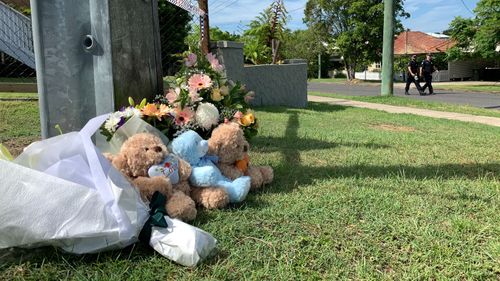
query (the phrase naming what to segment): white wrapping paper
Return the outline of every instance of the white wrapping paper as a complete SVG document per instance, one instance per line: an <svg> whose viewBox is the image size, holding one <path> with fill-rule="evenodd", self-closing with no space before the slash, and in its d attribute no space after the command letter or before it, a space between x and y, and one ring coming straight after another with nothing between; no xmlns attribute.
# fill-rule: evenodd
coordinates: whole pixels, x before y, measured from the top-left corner
<svg viewBox="0 0 500 281"><path fill-rule="evenodd" d="M76 253L88 253L124 247L137 241L138 234L148 217L148 209L141 200L137 191L96 149L91 140L91 136L107 117L101 116L92 120L79 132L73 132L34 143L27 147L23 153L12 162L2 161L0 165L0 176L2 180L0 187L0 248L18 246L29 247L43 245L51 245L58 246L69 252Z"/></svg>

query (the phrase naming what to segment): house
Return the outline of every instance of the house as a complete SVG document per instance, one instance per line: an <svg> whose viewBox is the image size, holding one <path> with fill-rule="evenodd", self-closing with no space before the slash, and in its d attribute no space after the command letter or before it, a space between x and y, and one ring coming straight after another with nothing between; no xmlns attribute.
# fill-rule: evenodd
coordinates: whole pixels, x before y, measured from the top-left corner
<svg viewBox="0 0 500 281"><path fill-rule="evenodd" d="M450 48L454 46L454 42L446 35L434 33L425 33L417 31L404 31L397 36L394 41L394 50L395 60L407 58L414 54L418 55L433 54L440 54L444 53ZM447 64L447 68L433 74L433 80L438 81L463 80L479 80L484 69L495 66L496 62L478 59L468 59L470 60L450 61ZM379 80L381 69L381 63L375 63L368 67L366 71L356 74L356 78L368 80ZM395 80L404 80L405 73L395 73Z"/></svg>

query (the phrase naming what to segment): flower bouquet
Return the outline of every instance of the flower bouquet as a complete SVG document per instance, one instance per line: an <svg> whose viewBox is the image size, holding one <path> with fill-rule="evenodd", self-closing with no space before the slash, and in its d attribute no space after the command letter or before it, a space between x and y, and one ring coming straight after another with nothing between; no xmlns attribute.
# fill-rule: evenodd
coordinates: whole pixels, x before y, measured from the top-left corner
<svg viewBox="0 0 500 281"><path fill-rule="evenodd" d="M249 102L255 97L255 92L247 91L241 83L228 80L223 76L224 67L214 55L209 53L205 56L189 53L184 60L184 64L176 76L174 82L169 84L165 94L159 95L150 103L143 99L138 105L133 100L129 99L130 106L123 108L112 115L101 128L101 132L109 141L117 129L133 116L141 118L158 129L170 139L187 130L193 130L206 139L210 137L212 129L221 123L233 121L238 123L242 128L248 140L257 133L258 124L253 112L250 108Z"/></svg>

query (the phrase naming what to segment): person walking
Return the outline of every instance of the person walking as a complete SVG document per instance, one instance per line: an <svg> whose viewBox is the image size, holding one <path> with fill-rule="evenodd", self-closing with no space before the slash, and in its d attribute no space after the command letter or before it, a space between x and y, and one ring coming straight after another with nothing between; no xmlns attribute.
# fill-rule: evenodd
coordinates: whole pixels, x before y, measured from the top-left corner
<svg viewBox="0 0 500 281"><path fill-rule="evenodd" d="M420 72L420 76L424 78L425 82L424 86L422 88L422 92L426 92L425 91L428 86L429 90L429 95L433 95L434 94L432 84L432 74L434 71L438 71L438 70L434 65L432 61L432 58L430 54L426 54L426 58L421 64Z"/></svg>
<svg viewBox="0 0 500 281"><path fill-rule="evenodd" d="M410 85L413 81L420 95L424 94L420 85L419 80L419 69L418 64L416 60L416 55L412 55L409 63L407 68L408 72L405 89L405 95L410 95L409 92Z"/></svg>

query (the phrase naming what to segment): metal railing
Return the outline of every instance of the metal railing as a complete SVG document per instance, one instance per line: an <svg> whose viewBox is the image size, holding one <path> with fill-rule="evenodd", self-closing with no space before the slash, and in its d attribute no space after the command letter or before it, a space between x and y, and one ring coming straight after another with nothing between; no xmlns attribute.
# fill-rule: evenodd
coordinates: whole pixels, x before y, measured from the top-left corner
<svg viewBox="0 0 500 281"><path fill-rule="evenodd" d="M35 63L32 33L31 22L30 18L26 16L0 1L0 51L34 69L35 69Z"/></svg>

